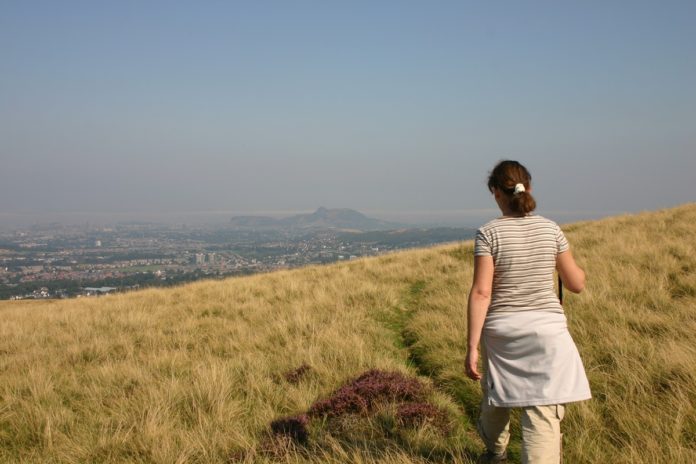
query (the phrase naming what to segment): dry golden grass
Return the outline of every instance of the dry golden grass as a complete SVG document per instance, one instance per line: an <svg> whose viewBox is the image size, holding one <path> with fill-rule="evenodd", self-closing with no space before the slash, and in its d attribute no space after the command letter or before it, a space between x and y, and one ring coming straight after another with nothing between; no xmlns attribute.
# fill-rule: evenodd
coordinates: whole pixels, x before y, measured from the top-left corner
<svg viewBox="0 0 696 464"><path fill-rule="evenodd" d="M340 263L217 281L202 281L171 289L153 289L92 299L0 302L0 462L111 462L198 463L247 462L413 463L430 462L467 463L483 448L473 430L481 389L463 375L467 292L471 282L472 242L460 242ZM577 259L589 275L585 293L568 296L565 305L571 331L586 365L594 400L570 405L564 423L566 463L619 463L696 462L696 204L666 210L564 226ZM437 435L427 426L412 430L395 429L388 407L372 419L343 424L341 431L313 422L309 446L286 453L266 453L269 424L275 418L300 413L348 379L372 367L415 374L435 388L430 401L449 411L454 425L450 436ZM296 385L283 380L282 374L306 362L312 369ZM519 458L519 434L511 445L512 463Z"/></svg>

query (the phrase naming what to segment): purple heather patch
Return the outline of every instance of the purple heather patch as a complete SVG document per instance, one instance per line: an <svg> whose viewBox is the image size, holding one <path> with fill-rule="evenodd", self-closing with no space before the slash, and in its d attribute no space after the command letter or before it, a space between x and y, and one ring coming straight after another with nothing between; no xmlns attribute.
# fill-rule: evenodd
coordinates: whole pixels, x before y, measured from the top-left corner
<svg viewBox="0 0 696 464"><path fill-rule="evenodd" d="M311 371L311 366L305 363L302 364L302 365L283 374L286 381L292 384L297 384L307 373Z"/></svg>
<svg viewBox="0 0 696 464"><path fill-rule="evenodd" d="M309 436L307 429L308 418L306 414L300 414L302 415L280 418L271 422L271 429L274 434L287 436L297 443L306 444Z"/></svg>
<svg viewBox="0 0 696 464"><path fill-rule="evenodd" d="M426 393L426 387L418 379L408 377L399 372L391 372L375 369L371 369L339 388L328 398L315 402L308 411L309 416L337 416L347 413L365 413L371 410L378 403L382 401L398 402L403 401L415 401L423 399Z"/></svg>
<svg viewBox="0 0 696 464"><path fill-rule="evenodd" d="M412 427L416 427L427 423L431 424L446 433L448 428L447 421L447 415L445 411L429 403L423 402L415 402L413 403L403 403L398 406L396 416L397 421L403 426Z"/></svg>

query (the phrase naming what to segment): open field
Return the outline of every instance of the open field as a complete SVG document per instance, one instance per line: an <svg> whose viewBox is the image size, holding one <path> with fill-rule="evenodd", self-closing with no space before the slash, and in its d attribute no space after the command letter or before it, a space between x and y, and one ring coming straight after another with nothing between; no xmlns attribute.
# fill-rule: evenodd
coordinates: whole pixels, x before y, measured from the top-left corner
<svg viewBox="0 0 696 464"><path fill-rule="evenodd" d="M464 375L467 294L472 277L472 242L459 242L334 264L105 296L97 299L0 302L0 462L150 462L157 463L292 462L467 463L483 448L473 428L481 389ZM573 224L563 227L578 261L588 274L587 289L580 295L567 295L565 306L570 329L584 361L595 398L569 406L563 423L565 463L696 463L696 203L666 210ZM377 404L372 414L350 414L332 420L310 419L308 444L286 451L268 438L272 419L303 413L346 381L373 367L417 377L428 389L426 401L446 414L448 426L444 432L429 422L409 427L396 420L396 403ZM288 381L283 374L305 363L311 368L296 381ZM519 462L519 429L515 423L510 462Z"/></svg>

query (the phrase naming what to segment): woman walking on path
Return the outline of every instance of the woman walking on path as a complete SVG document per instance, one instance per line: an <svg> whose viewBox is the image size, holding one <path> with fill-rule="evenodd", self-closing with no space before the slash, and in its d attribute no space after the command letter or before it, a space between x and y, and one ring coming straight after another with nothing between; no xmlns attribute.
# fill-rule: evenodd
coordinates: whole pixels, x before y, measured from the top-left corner
<svg viewBox="0 0 696 464"><path fill-rule="evenodd" d="M576 347L568 331L565 314L554 289L554 269L558 272L568 290L578 293L584 288L585 273L575 262L564 234L555 222L532 213L537 205L531 194L531 176L525 167L515 161L501 161L489 175L488 185L503 215L487 223L477 231L475 240L474 277L468 303L468 349L466 359L466 373L469 378L481 381L483 394L478 429L487 449L480 462L506 462L509 437L509 407L521 407L522 462L533 464L559 463L561 444L560 422L563 418L566 403L591 399L591 394L583 365ZM481 346L483 376L478 370L479 342Z"/></svg>

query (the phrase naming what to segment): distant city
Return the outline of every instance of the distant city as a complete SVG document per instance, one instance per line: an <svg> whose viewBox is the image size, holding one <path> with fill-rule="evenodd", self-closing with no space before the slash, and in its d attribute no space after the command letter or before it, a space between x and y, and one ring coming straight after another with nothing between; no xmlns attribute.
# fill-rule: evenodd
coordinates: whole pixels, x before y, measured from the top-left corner
<svg viewBox="0 0 696 464"><path fill-rule="evenodd" d="M243 275L315 264L323 264L381 254L395 250L469 239L473 237L474 229L459 227L417 227L370 218L352 209L329 209L321 207L314 212L278 219L259 216L234 216L225 224L191 226L140 222L117 223L110 225L66 225L55 223L29 226L0 233L0 299L53 298L84 297L156 286L168 286L201 279Z"/></svg>

